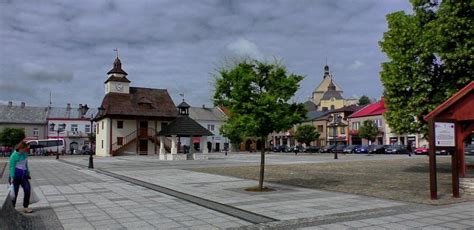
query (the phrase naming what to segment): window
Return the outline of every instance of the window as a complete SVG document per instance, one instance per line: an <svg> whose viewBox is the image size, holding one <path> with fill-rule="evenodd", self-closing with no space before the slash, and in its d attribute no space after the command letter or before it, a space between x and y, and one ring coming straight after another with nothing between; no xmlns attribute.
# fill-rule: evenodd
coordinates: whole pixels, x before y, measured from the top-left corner
<svg viewBox="0 0 474 230"><path fill-rule="evenodd" d="M117 128L119 129L123 129L123 121L117 121Z"/></svg>
<svg viewBox="0 0 474 230"><path fill-rule="evenodd" d="M101 140L101 147L103 150L104 146L104 140Z"/></svg>
<svg viewBox="0 0 474 230"><path fill-rule="evenodd" d="M375 120L374 121L377 126L377 127L381 127L382 126L381 122L382 124L381 119L377 119Z"/></svg>
<svg viewBox="0 0 474 230"><path fill-rule="evenodd" d="M104 129L104 121L101 122L102 125L102 129Z"/></svg>
<svg viewBox="0 0 474 230"><path fill-rule="evenodd" d="M208 130L213 131L214 131L215 126L213 125L208 124Z"/></svg>
<svg viewBox="0 0 474 230"><path fill-rule="evenodd" d="M340 134L345 134L345 127L340 127Z"/></svg>
<svg viewBox="0 0 474 230"><path fill-rule="evenodd" d="M123 145L123 137L117 137L117 145Z"/></svg>
<svg viewBox="0 0 474 230"><path fill-rule="evenodd" d="M85 131L86 133L90 133L91 131L91 126L89 125L85 125Z"/></svg>
<svg viewBox="0 0 474 230"><path fill-rule="evenodd" d="M359 128L360 123L358 122L353 122L352 125L352 130L358 130Z"/></svg>
<svg viewBox="0 0 474 230"><path fill-rule="evenodd" d="M331 110L334 110L335 108L335 106L333 105L331 105Z"/></svg>
<svg viewBox="0 0 474 230"><path fill-rule="evenodd" d="M95 125L96 133L97 134L99 134L99 125Z"/></svg>
<svg viewBox="0 0 474 230"><path fill-rule="evenodd" d="M333 136L337 136L337 127L333 127Z"/></svg>
<svg viewBox="0 0 474 230"><path fill-rule="evenodd" d="M55 130L54 131L54 126L50 125L49 126L49 130L50 132L54 132Z"/></svg>
<svg viewBox="0 0 474 230"><path fill-rule="evenodd" d="M33 136L38 136L39 134L39 129L37 128L33 128Z"/></svg>
<svg viewBox="0 0 474 230"><path fill-rule="evenodd" d="M76 124L72 124L71 127L71 131L73 132L77 132L78 130L78 125Z"/></svg>
<svg viewBox="0 0 474 230"><path fill-rule="evenodd" d="M318 125L317 127L317 131L320 133L322 133L324 128L323 129L323 125Z"/></svg>

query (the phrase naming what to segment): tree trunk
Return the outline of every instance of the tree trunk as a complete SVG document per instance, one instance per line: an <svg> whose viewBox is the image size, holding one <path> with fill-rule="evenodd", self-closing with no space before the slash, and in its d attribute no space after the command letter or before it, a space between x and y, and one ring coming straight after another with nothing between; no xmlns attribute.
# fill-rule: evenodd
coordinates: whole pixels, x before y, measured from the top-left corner
<svg viewBox="0 0 474 230"><path fill-rule="evenodd" d="M262 190L263 190L264 173L265 161L265 149L263 146L261 149L261 157L260 170L259 185L259 189ZM265 143L265 139L262 135L261 139L261 143Z"/></svg>

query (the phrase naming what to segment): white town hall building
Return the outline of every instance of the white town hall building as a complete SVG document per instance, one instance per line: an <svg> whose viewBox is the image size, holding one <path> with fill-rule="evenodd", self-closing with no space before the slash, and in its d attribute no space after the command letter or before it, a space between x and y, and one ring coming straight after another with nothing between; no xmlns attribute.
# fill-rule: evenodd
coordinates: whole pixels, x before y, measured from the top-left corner
<svg viewBox="0 0 474 230"><path fill-rule="evenodd" d="M158 89L135 87L130 87L131 81L127 79L127 74L122 68L120 59L117 57L114 62L113 69L107 73L108 77L105 83L105 94L98 112L94 120L96 121L96 156L114 156L125 153L148 154L160 154L160 159L173 159L177 158L177 138L181 132L174 133L168 138L156 136L158 132L163 131L166 126L175 124L181 116L166 89ZM213 134L200 125L192 127L195 128L186 134L192 136L208 136ZM198 123L191 119L192 126ZM166 158L166 152L172 154ZM194 135L196 130L202 131Z"/></svg>

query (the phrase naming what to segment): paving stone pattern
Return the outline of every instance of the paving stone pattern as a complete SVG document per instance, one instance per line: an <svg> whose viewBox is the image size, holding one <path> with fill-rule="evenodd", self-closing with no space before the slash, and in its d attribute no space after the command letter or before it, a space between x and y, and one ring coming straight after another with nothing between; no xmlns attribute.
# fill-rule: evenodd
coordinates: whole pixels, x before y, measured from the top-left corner
<svg viewBox="0 0 474 230"><path fill-rule="evenodd" d="M251 224L239 219L151 190L82 168L72 166L53 160L38 160L33 162L29 161L33 178L32 183L41 201L30 206L35 209L42 207L51 207L64 229L152 229L185 228L194 227L204 229L215 229L241 226ZM2 195L6 195L6 189L2 189ZM22 193L19 197L21 200Z"/></svg>
<svg viewBox="0 0 474 230"><path fill-rule="evenodd" d="M268 193L253 193L244 191L243 188L255 186L257 181L188 171L187 168L229 165L258 164L258 156L238 156L227 158L217 156L216 160L199 161L171 162L158 161L155 156L137 157L96 158L95 166L105 171L115 173L134 180L121 180L87 168L87 157L67 157L63 159L79 164L74 166L48 158L30 158L30 166L32 170L32 184L42 201L31 206L37 211L33 214L39 216L43 222L50 223L43 229L240 229L474 229L474 202L440 206L422 205L374 198L349 194L316 190L276 184L268 184L277 191ZM267 223L253 224L215 210L203 207L176 197L137 185L136 181L141 181L251 212L279 220ZM292 158L286 155L270 157L275 163L318 161L318 158ZM7 194L5 176L0 181L0 197ZM330 159L322 158L322 162Z"/></svg>

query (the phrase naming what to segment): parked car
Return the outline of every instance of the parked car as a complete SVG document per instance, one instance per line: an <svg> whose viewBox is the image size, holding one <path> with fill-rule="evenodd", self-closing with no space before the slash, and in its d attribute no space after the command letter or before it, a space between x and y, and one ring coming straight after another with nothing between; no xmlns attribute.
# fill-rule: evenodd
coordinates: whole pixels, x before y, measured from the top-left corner
<svg viewBox="0 0 474 230"><path fill-rule="evenodd" d="M316 146L308 146L305 150L305 152L311 153L315 153L319 152L320 148Z"/></svg>
<svg viewBox="0 0 474 230"><path fill-rule="evenodd" d="M290 152L290 148L288 146L284 145L281 145L276 147L272 150L275 152Z"/></svg>
<svg viewBox="0 0 474 230"><path fill-rule="evenodd" d="M338 145L336 146L330 151L334 153L335 152L339 153L343 153L344 148L348 145Z"/></svg>
<svg viewBox="0 0 474 230"><path fill-rule="evenodd" d="M425 145L423 146L422 146L418 148L415 149L414 152L416 155L427 155L429 152L429 148Z"/></svg>
<svg viewBox="0 0 474 230"><path fill-rule="evenodd" d="M376 154L384 154L387 147L386 145L372 145L370 146L369 147L369 153Z"/></svg>
<svg viewBox="0 0 474 230"><path fill-rule="evenodd" d="M355 149L360 146L356 145L349 145L347 146L343 149L343 153L355 153Z"/></svg>
<svg viewBox="0 0 474 230"><path fill-rule="evenodd" d="M323 153L328 153L332 151L335 147L335 145L329 145L327 146L326 146L320 149L320 152Z"/></svg>
<svg viewBox="0 0 474 230"><path fill-rule="evenodd" d="M464 153L465 155L469 155L474 156L474 144L469 144L471 145L466 145L464 148Z"/></svg>
<svg viewBox="0 0 474 230"><path fill-rule="evenodd" d="M407 151L406 145L390 145L385 149L385 153L390 154L408 154L408 149Z"/></svg>
<svg viewBox="0 0 474 230"><path fill-rule="evenodd" d="M366 145L361 145L363 146L358 146L355 150L356 153L368 153L369 147Z"/></svg>

